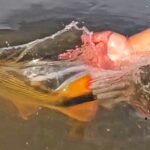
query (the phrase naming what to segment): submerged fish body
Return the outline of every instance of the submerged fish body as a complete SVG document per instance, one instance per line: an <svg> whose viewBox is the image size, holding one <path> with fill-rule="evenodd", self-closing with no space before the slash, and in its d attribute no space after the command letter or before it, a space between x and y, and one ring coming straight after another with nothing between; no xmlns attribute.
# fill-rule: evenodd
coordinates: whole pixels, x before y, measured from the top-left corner
<svg viewBox="0 0 150 150"><path fill-rule="evenodd" d="M97 99L99 99L99 105L109 109L113 107L116 104L123 102L127 103L134 107L137 111L138 116L150 117L150 64L149 55L143 55L141 56L136 56L136 59L133 58L131 63L127 66L123 66L123 67L117 70L107 70L99 72L93 74L95 77L91 84L91 87L93 91L93 94L97 96Z"/></svg>
<svg viewBox="0 0 150 150"><path fill-rule="evenodd" d="M22 118L26 119L35 112L41 107L45 107L59 111L75 119L82 121L88 121L93 118L96 112L97 108L97 102L95 101L90 89L89 84L91 79L86 70L86 66L80 64L76 62L63 61L55 62L47 62L36 60L27 63L23 62L18 63L10 62L0 64L0 97L1 97L10 101L17 107L20 114Z"/></svg>

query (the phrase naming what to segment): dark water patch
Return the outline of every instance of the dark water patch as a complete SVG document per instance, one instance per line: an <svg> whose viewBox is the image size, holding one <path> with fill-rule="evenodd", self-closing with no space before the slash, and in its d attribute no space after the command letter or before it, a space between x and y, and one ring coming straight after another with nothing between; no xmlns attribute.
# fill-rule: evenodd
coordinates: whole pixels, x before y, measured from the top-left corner
<svg viewBox="0 0 150 150"><path fill-rule="evenodd" d="M12 116L6 112L7 108L12 109L9 105L0 105L0 108L3 107L0 112L0 116L1 120L0 129L1 134L0 137L1 140L0 145L1 150L11 149L9 148L19 150L19 149L28 150L36 150L51 149L55 150L74 149L72 150L79 149L85 149L89 150L93 149L95 150L102 149L100 150L121 149L129 149L133 150L138 149L145 149L145 150L149 147L150 133L150 121L143 120L131 115L132 110L127 106L124 107L120 106L116 108L112 111L108 111L104 110L99 111L96 117L92 122L85 124L81 124L81 129L84 134L79 137L75 135L71 134L76 126L76 122L73 122L63 115L54 111L49 110L45 109L41 110L38 115L33 115L28 121L24 121L18 118L16 111L16 116Z"/></svg>
<svg viewBox="0 0 150 150"><path fill-rule="evenodd" d="M74 20L78 21L86 26L91 30L95 31L106 30L113 30L127 35L131 35L146 28L150 26L150 4L148 0L140 1L142 0L132 0L128 1L118 0L100 0L102 1L97 0L91 1L92 0L85 1L81 1L77 0L73 1L65 0L46 1L46 0L42 1L42 2L38 0L34 2L27 1L26 3L16 0L12 0L11 3L6 0L5 2L1 4L9 13L2 12L1 14L3 19L0 19L0 23L15 30L7 32L0 37L0 46L4 46L6 41L10 42L11 45L20 44L28 42L37 38L41 38L48 35L52 34L61 29L67 24Z"/></svg>

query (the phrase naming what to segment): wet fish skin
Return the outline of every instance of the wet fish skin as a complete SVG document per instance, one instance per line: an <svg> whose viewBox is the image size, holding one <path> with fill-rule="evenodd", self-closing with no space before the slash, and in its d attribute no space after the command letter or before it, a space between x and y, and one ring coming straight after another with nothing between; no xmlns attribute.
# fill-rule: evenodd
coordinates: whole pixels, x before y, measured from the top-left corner
<svg viewBox="0 0 150 150"><path fill-rule="evenodd" d="M37 76L41 74L43 70L39 70L46 67L44 63L41 61L34 63L34 61L27 64L23 62L18 63L12 62L4 62L0 64L0 97L10 101L16 106L20 115L23 119L28 119L29 116L38 111L39 107L44 107L56 110L61 112L77 120L84 121L90 121L94 117L97 110L97 102L95 101L90 89L89 88L89 84L90 76L84 73L83 67L81 71L79 63L76 64L79 68L75 67L75 63L74 62L70 62L71 63L70 67L74 67L72 71L76 71L78 76L73 74L73 77L64 84L60 87L52 90L50 85L49 89L43 82L34 80L33 81L34 77L29 79L29 74L24 74L24 70L33 68L32 73ZM65 67L67 65L69 68L69 62L63 64L60 62L49 62L51 63L45 62L51 68L53 64L57 69L56 65L60 69L59 67L60 65ZM62 73L66 74L70 73L68 69ZM35 73L34 70L38 66L39 72L35 70ZM49 76L51 77L51 72L49 72ZM44 81L44 76L43 79ZM78 86L78 91L77 89Z"/></svg>

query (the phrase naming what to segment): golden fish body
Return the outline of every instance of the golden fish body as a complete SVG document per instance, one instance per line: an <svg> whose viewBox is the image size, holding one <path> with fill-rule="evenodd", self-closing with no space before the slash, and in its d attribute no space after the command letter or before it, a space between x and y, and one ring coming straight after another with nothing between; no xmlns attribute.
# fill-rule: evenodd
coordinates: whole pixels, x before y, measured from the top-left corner
<svg viewBox="0 0 150 150"><path fill-rule="evenodd" d="M26 119L32 114L37 111L39 107L45 107L57 110L75 119L82 121L88 121L94 116L97 109L97 105L92 96L91 92L89 88L90 77L86 71L86 67L80 65L73 62L52 62L32 61L29 63L15 63L9 62L0 64L0 97L7 100L11 101L17 107L21 117ZM86 102L81 102L85 99ZM78 98L82 100L78 100Z"/></svg>

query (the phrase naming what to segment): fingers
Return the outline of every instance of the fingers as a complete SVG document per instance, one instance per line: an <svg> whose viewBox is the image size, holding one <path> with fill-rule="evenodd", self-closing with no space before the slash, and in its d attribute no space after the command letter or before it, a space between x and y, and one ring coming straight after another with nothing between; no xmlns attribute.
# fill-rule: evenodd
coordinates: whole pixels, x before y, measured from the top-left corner
<svg viewBox="0 0 150 150"><path fill-rule="evenodd" d="M91 87L93 91L95 94L102 93L109 91L113 91L120 90L127 88L129 85L129 83L127 82L122 82L124 83L120 83L112 85L103 85L95 83L93 83Z"/></svg>
<svg viewBox="0 0 150 150"><path fill-rule="evenodd" d="M98 102L99 105L107 109L111 109L117 104L124 101L127 101L126 97L122 96L120 96L118 97L114 99L115 98L111 99L103 100L99 99Z"/></svg>
<svg viewBox="0 0 150 150"><path fill-rule="evenodd" d="M122 92L120 91L114 91L102 93L95 93L93 90L93 94L96 95L97 95L97 99L103 100L112 99L118 98L118 97L122 95Z"/></svg>
<svg viewBox="0 0 150 150"><path fill-rule="evenodd" d="M94 96L95 95L97 97L99 105L104 107L110 109L116 104L122 101L129 101L130 97L129 95L128 97L129 92L128 92L131 86L130 80L129 82L126 78L127 77L121 76L119 78L118 74L112 74L112 76L100 76L93 81L92 80L91 87Z"/></svg>

